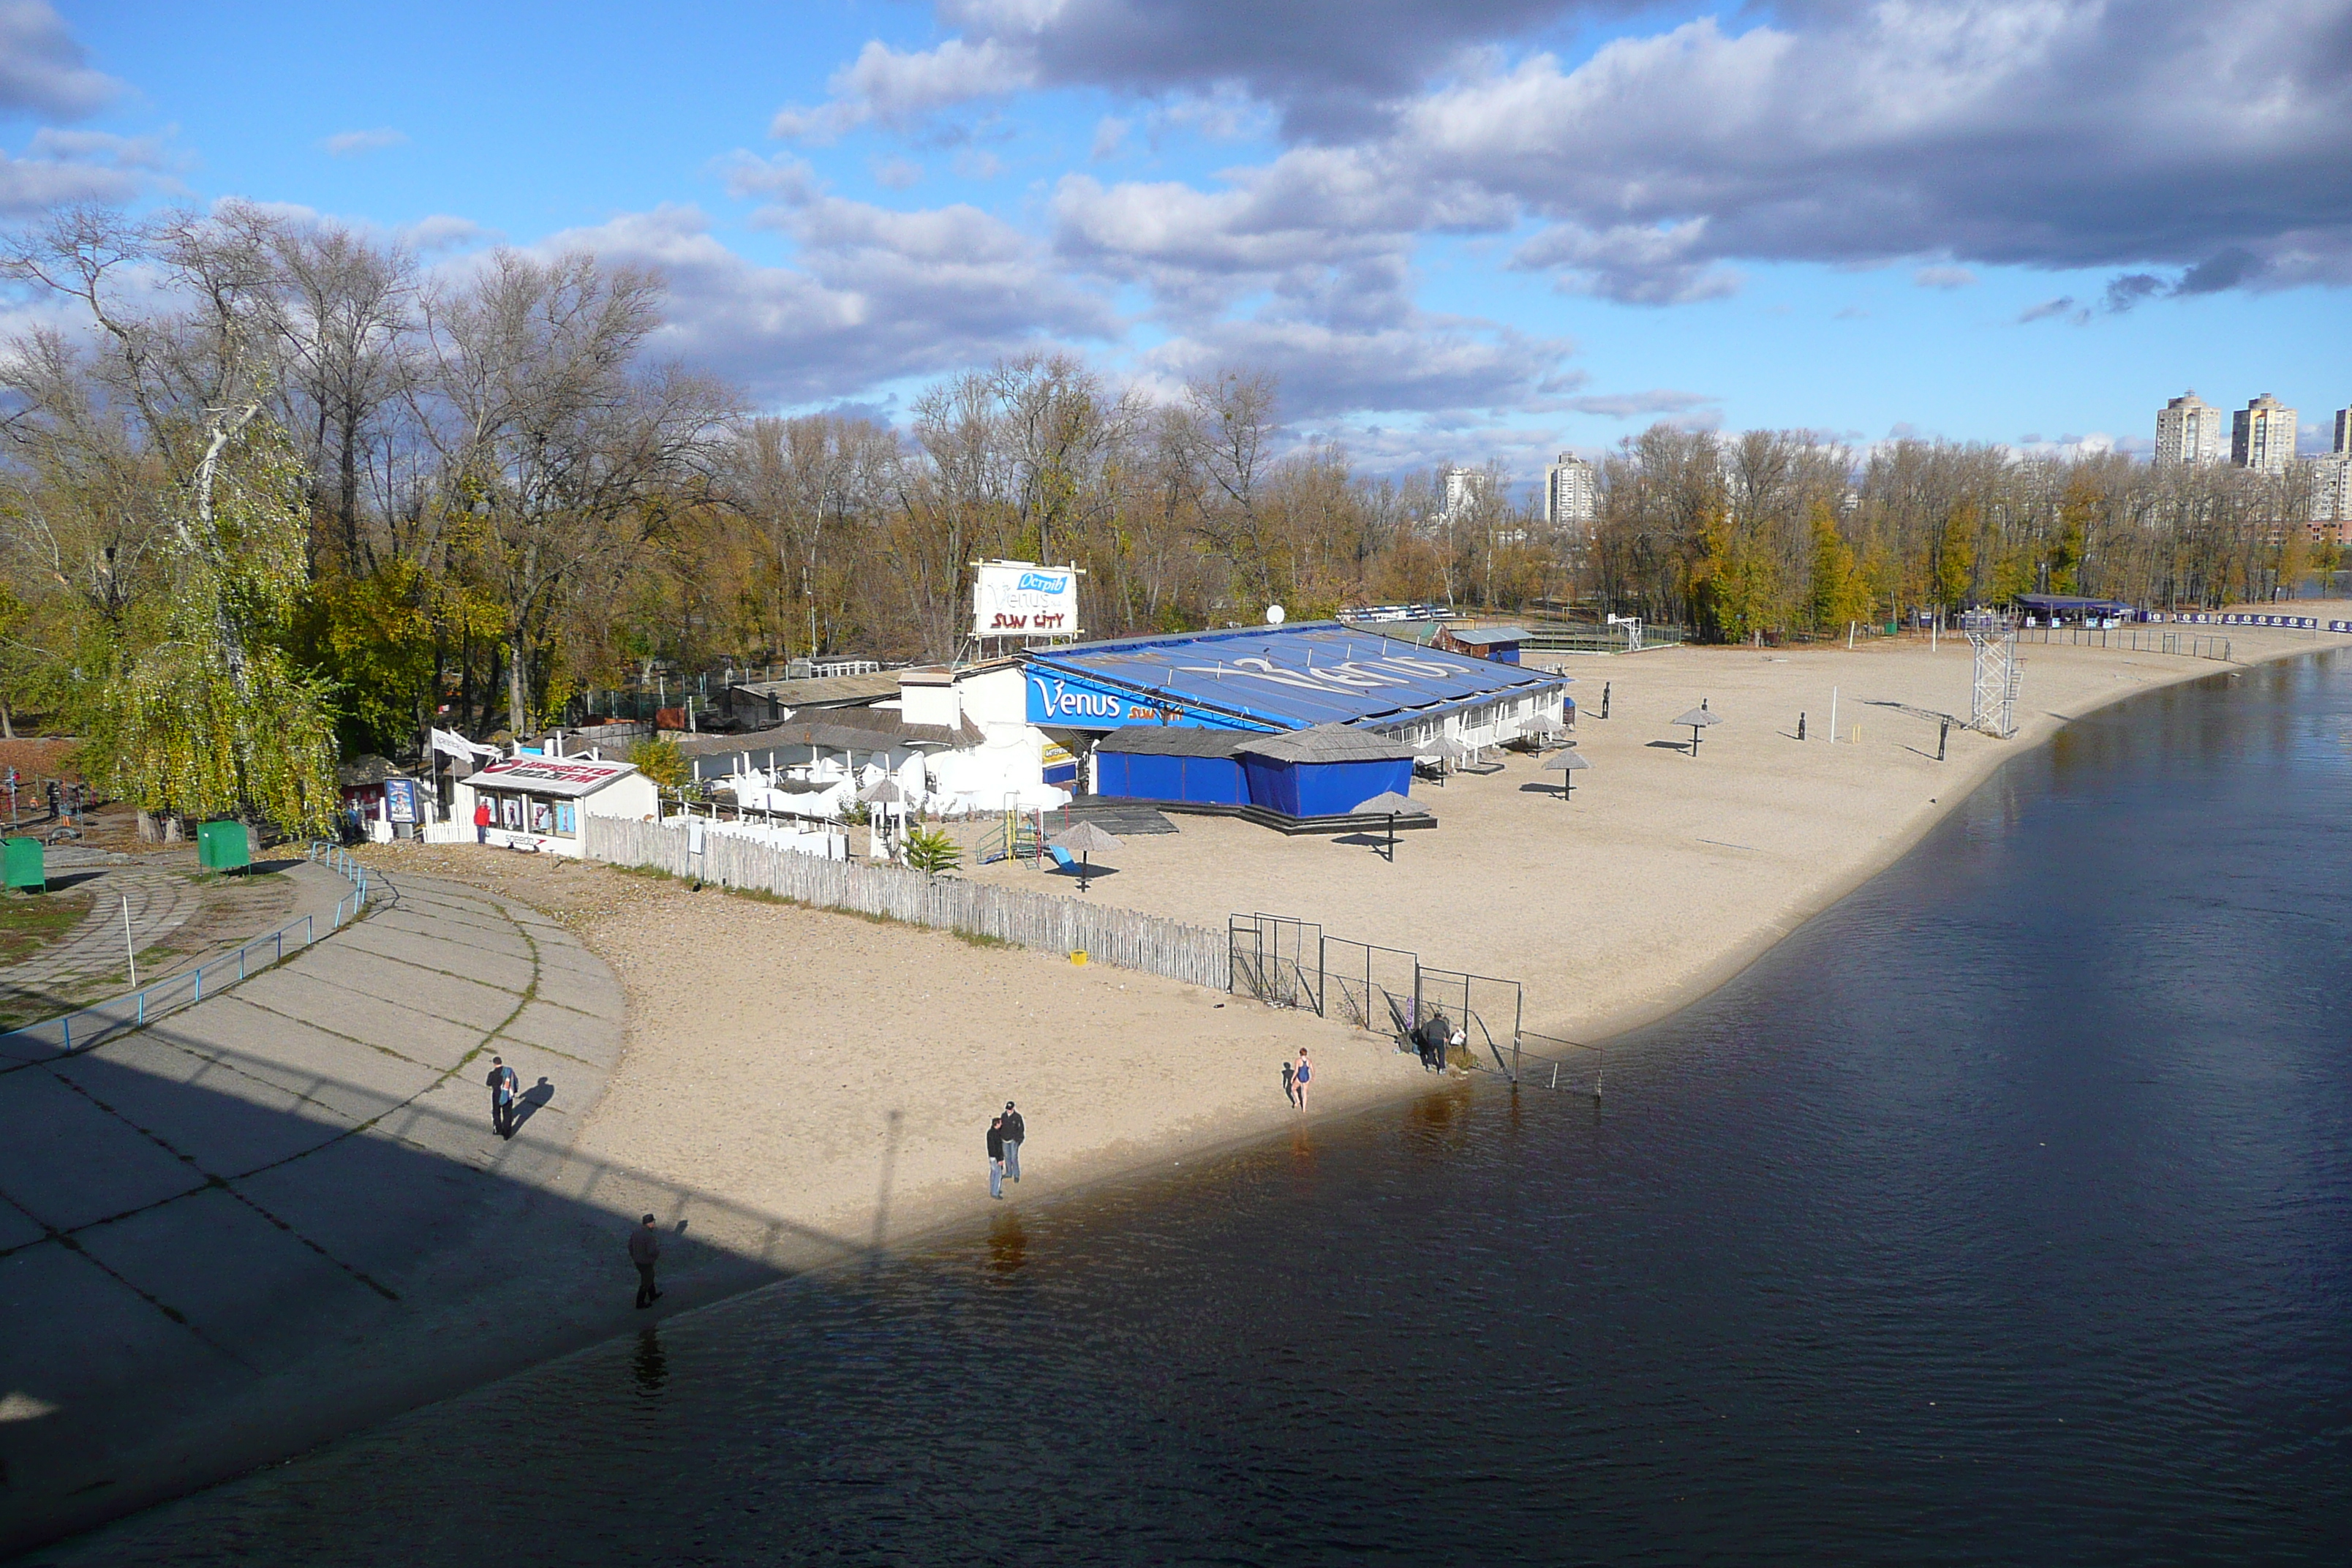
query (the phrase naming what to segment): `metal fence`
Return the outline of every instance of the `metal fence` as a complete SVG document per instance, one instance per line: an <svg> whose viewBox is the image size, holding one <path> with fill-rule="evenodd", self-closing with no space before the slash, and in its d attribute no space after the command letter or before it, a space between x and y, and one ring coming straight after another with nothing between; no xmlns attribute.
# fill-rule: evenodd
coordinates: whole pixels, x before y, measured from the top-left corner
<svg viewBox="0 0 2352 1568"><path fill-rule="evenodd" d="M1441 1014L1465 1041L1454 1064L1501 1073L1514 1081L1557 1089L1577 1089L1589 1067L1592 1094L1599 1095L1601 1047L1534 1033L1525 1028L1523 986L1517 981L1427 966L1412 952L1330 936L1316 922L1259 912L1229 916L1227 937L1233 990L1274 1005L1300 1008L1405 1041L1426 1021Z"/></svg>
<svg viewBox="0 0 2352 1568"><path fill-rule="evenodd" d="M2231 661L2231 648L2230 638L2129 627L2043 626L2017 628L2020 642L2096 647Z"/></svg>
<svg viewBox="0 0 2352 1568"><path fill-rule="evenodd" d="M930 876L897 867L827 860L726 835L703 833L698 853L690 844L688 826L591 816L584 821L583 849L590 859L650 868L724 887L763 892L820 909L846 910L1066 955L1084 952L1089 960L1223 991L1232 988L1227 942L1215 931L1084 900Z"/></svg>
<svg viewBox="0 0 2352 1568"><path fill-rule="evenodd" d="M0 1034L0 1058L32 1062L85 1051L111 1037L199 1003L312 945L320 937L314 915L305 915L254 938L230 952L113 998ZM329 935L365 911L371 892L366 868L338 847L320 843L307 847L305 856L352 881L354 890L338 902L331 915Z"/></svg>
<svg viewBox="0 0 2352 1568"><path fill-rule="evenodd" d="M1627 626L1568 623L1530 621L1522 623L1529 634L1520 646L1527 650L1549 652L1594 653L1623 653L1629 650L1630 637ZM1640 647L1631 651L1645 651L1678 646L1687 638L1687 628L1673 626L1644 626L1640 630Z"/></svg>

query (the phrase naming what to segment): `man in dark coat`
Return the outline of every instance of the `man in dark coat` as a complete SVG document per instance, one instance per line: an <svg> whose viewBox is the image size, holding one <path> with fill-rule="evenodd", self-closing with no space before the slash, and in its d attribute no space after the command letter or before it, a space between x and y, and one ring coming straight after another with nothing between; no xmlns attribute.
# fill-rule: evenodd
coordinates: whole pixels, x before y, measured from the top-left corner
<svg viewBox="0 0 2352 1568"><path fill-rule="evenodd" d="M986 1143L989 1162L989 1181L992 1198L1002 1199L1003 1195L1002 1191L1004 1163L1003 1117L999 1116L992 1120L988 1129Z"/></svg>
<svg viewBox="0 0 2352 1568"><path fill-rule="evenodd" d="M503 1064L502 1058L494 1056L493 1064L487 1080L490 1094L494 1132L502 1138L511 1138L516 1127L515 1114L516 1098L519 1091L519 1079L512 1068Z"/></svg>
<svg viewBox="0 0 2352 1568"><path fill-rule="evenodd" d="M638 1271L639 1284L635 1306L640 1310L647 1308L664 1293L656 1285L656 1268L661 1249L656 1217L652 1213L643 1215L640 1226L630 1234L627 1244L628 1255Z"/></svg>
<svg viewBox="0 0 2352 1568"><path fill-rule="evenodd" d="M1025 1136L1025 1122L1014 1106L1014 1102L1007 1100L1002 1119L1005 1173L1017 1184L1021 1179L1019 1154L1022 1142Z"/></svg>

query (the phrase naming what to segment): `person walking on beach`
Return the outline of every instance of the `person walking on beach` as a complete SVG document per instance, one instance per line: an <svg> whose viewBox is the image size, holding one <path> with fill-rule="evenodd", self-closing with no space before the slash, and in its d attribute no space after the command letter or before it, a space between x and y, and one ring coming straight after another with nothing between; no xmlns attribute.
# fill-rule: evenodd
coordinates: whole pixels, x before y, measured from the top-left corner
<svg viewBox="0 0 2352 1568"><path fill-rule="evenodd" d="M646 1309L663 1294L656 1284L656 1269L661 1249L656 1216L649 1213L643 1215L640 1226L630 1234L627 1244L628 1254L638 1273L639 1282L635 1301L636 1310Z"/></svg>
<svg viewBox="0 0 2352 1568"><path fill-rule="evenodd" d="M1299 1050L1294 1078L1297 1107L1302 1110L1306 1108L1308 1085L1312 1070L1307 1047L1302 1047Z"/></svg>
<svg viewBox="0 0 2352 1568"><path fill-rule="evenodd" d="M1286 1058L1281 1065L1281 1080L1286 1101L1296 1106L1298 1102L1295 1083L1295 1067Z"/></svg>
<svg viewBox="0 0 2352 1568"><path fill-rule="evenodd" d="M501 1057L494 1056L492 1067L487 1079L490 1094L494 1133L502 1138L511 1138L515 1130L515 1107L520 1080L513 1069L504 1064Z"/></svg>
<svg viewBox="0 0 2352 1568"><path fill-rule="evenodd" d="M1019 1161L1020 1147L1025 1136L1025 1123L1012 1100L1007 1100L1002 1121L1005 1173L1017 1184L1021 1179Z"/></svg>
<svg viewBox="0 0 2352 1568"><path fill-rule="evenodd" d="M1003 1119L1001 1115L992 1120L988 1129L986 1143L989 1162L989 1181L992 1198L1002 1199L1004 1159Z"/></svg>

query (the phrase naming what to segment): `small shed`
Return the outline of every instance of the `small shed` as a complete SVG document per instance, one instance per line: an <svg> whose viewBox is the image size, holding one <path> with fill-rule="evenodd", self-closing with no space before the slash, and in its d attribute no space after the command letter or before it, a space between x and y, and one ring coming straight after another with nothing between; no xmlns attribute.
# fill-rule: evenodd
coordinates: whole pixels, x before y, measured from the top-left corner
<svg viewBox="0 0 2352 1568"><path fill-rule="evenodd" d="M1460 626L1445 624L1439 626L1433 644L1440 648L1503 664L1517 665L1520 661L1520 648L1531 634L1524 627L1514 626Z"/></svg>
<svg viewBox="0 0 2352 1568"><path fill-rule="evenodd" d="M1244 805L1251 800L1242 762L1235 753L1236 745L1265 737L1247 731L1186 726L1138 725L1117 730L1105 736L1096 746L1096 794L1107 796L1198 804Z"/></svg>
<svg viewBox="0 0 2352 1568"><path fill-rule="evenodd" d="M1411 747L1367 731L1332 722L1279 734L1244 736L1236 747L1252 803L1297 818L1353 814L1360 803L1384 792L1409 793L1414 752Z"/></svg>
<svg viewBox="0 0 2352 1568"><path fill-rule="evenodd" d="M655 783L631 763L579 758L561 759L525 754L488 763L456 784L455 822L463 828L473 827L478 802L488 803L492 819L480 839L494 846L535 847L541 851L583 857L583 823L587 816L650 820L658 815L658 794Z"/></svg>

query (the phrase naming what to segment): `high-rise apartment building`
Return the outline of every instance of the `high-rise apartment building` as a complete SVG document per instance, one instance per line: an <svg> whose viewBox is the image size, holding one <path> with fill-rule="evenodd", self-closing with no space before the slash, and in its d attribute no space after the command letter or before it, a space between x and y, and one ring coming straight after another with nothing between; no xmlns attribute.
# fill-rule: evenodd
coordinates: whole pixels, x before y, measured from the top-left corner
<svg viewBox="0 0 2352 1568"><path fill-rule="evenodd" d="M2312 516L2315 523L2346 524L2352 521L2352 406L2337 411L2335 416L2333 450L2315 463Z"/></svg>
<svg viewBox="0 0 2352 1568"><path fill-rule="evenodd" d="M2234 465L2255 471L2285 474L2295 455L2297 412L2266 392L2233 416L2231 458Z"/></svg>
<svg viewBox="0 0 2352 1568"><path fill-rule="evenodd" d="M2223 448L2223 411L2196 396L2193 390L2169 401L2158 415L2155 461L2159 465L2203 466L2220 461Z"/></svg>
<svg viewBox="0 0 2352 1568"><path fill-rule="evenodd" d="M1545 521L1556 525L1564 523L1591 524L1597 516L1598 489L1596 467L1569 452L1561 452L1557 462L1547 468L1544 499Z"/></svg>
<svg viewBox="0 0 2352 1568"><path fill-rule="evenodd" d="M1460 520L1475 508L1478 501L1488 490L1491 476L1485 470L1464 468L1450 468L1444 476L1443 520L1449 522Z"/></svg>

